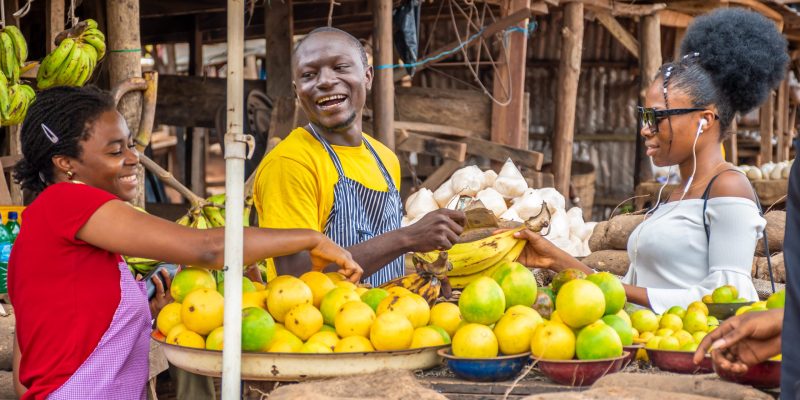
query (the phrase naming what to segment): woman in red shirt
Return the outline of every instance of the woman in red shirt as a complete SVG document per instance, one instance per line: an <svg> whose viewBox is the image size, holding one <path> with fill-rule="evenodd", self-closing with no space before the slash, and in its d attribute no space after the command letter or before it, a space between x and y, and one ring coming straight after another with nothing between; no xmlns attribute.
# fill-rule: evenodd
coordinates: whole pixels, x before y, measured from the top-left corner
<svg viewBox="0 0 800 400"><path fill-rule="evenodd" d="M133 279L120 255L124 254L207 268L219 268L223 265L224 229L195 230L140 212L125 204L137 194L139 159L128 128L109 94L93 88L57 87L40 93L28 112L21 135L23 159L16 168L15 178L24 188L39 195L24 212L25 227L20 232L11 255L8 274L9 294L16 311L16 336L21 354L18 379L27 389L22 399L144 399L151 315L143 285ZM347 252L320 233L309 230L284 230L244 228L244 263L250 264L262 259L287 255L306 250L310 251L314 268L319 270L332 263L339 265L342 272L356 282L363 272Z"/></svg>

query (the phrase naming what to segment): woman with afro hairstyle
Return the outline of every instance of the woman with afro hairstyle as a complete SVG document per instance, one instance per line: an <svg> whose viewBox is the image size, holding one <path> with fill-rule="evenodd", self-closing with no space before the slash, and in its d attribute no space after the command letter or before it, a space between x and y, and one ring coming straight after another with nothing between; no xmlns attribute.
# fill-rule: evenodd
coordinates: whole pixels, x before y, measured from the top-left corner
<svg viewBox="0 0 800 400"><path fill-rule="evenodd" d="M172 263L218 269L223 265L224 229L196 230L140 212L124 202L134 199L138 189L139 158L128 127L109 94L93 88L56 87L40 93L25 117L21 134L23 158L15 172L15 178L26 190L39 194L24 212L25 226L19 234L9 261L8 290L16 315L16 338L21 359L18 369L19 381L26 389L21 399L144 399L148 370L149 335L152 317L143 283L135 281L120 254L160 260ZM310 251L314 270L319 270L334 262L342 272L356 282L363 272L347 252L320 233L310 230L287 230L244 228L244 264L306 250ZM162 286L156 297L168 297Z"/></svg>
<svg viewBox="0 0 800 400"><path fill-rule="evenodd" d="M632 264L623 280L628 301L651 308L659 314L675 305L686 306L723 285L734 285L743 299L754 300L758 299L750 274L756 241L762 234L766 222L760 215L757 200L747 178L722 158L719 143L726 137L735 116L758 107L783 79L788 62L787 43L770 20L756 13L736 8L718 10L697 18L688 29L681 47L682 57L661 67L657 77L647 90L644 107L637 107L648 155L656 166L677 166L684 181L666 200L647 213L647 217L630 236L627 250ZM595 272L539 236L527 231L517 235L530 241L519 260L533 267L542 267L557 271L573 267L589 273Z"/></svg>

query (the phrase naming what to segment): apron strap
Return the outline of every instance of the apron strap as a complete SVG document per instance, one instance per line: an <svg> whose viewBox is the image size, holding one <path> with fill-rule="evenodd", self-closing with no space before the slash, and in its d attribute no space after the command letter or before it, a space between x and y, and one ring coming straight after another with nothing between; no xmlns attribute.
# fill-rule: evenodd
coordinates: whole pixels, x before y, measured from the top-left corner
<svg viewBox="0 0 800 400"><path fill-rule="evenodd" d="M394 182L384 164L373 147L368 140L362 139L364 144L369 150L372 154L378 165L385 180L386 180L389 191L396 190Z"/></svg>
<svg viewBox="0 0 800 400"><path fill-rule="evenodd" d="M318 134L310 122L307 126L312 134L324 147L328 153L339 175L340 179L345 178L345 175L340 160L335 152L328 142Z"/></svg>

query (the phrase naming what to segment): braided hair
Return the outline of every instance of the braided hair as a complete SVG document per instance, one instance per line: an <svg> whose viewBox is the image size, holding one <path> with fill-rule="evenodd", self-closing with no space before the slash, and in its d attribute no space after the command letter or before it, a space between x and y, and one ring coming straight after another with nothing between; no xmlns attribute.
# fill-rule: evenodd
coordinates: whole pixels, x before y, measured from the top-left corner
<svg viewBox="0 0 800 400"><path fill-rule="evenodd" d="M105 111L115 110L115 103L110 94L92 86L80 88L62 86L45 90L39 93L29 109L22 125L21 140L22 159L17 163L14 173L14 179L24 189L38 194L54 181L54 166L51 158L59 155L75 158L81 157L81 141L88 139L93 124Z"/></svg>
<svg viewBox="0 0 800 400"><path fill-rule="evenodd" d="M669 108L668 89L677 89L686 94L692 99L692 107L703 108L715 104L720 120L720 140L730 135L729 129L737 113L746 113L762 104L773 89L784 79L789 59L787 52L787 42L777 29L774 23L758 13L739 8L726 8L717 10L699 17L690 25L682 42L680 60L662 65L659 74L663 78L665 105Z"/></svg>

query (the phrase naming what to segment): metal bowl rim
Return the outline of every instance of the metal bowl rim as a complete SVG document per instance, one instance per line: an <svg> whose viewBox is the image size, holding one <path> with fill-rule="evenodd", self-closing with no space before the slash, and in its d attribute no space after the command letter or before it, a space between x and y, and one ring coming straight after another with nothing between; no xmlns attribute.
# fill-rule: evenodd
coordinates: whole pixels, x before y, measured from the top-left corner
<svg viewBox="0 0 800 400"><path fill-rule="evenodd" d="M611 362L623 360L630 355L630 351L623 351L623 354L621 356L609 358L592 360L579 360L575 359L565 360L540 359L533 357L531 358L538 363L545 362L543 363L561 364L565 364L580 365L585 364L607 362Z"/></svg>
<svg viewBox="0 0 800 400"><path fill-rule="evenodd" d="M490 358L471 358L459 357L455 356L450 353L450 349L446 348L442 348L437 351L438 355L446 359L451 360L473 362L499 361L506 360L511 360L521 358L526 358L532 354L529 352L519 354L498 356Z"/></svg>

